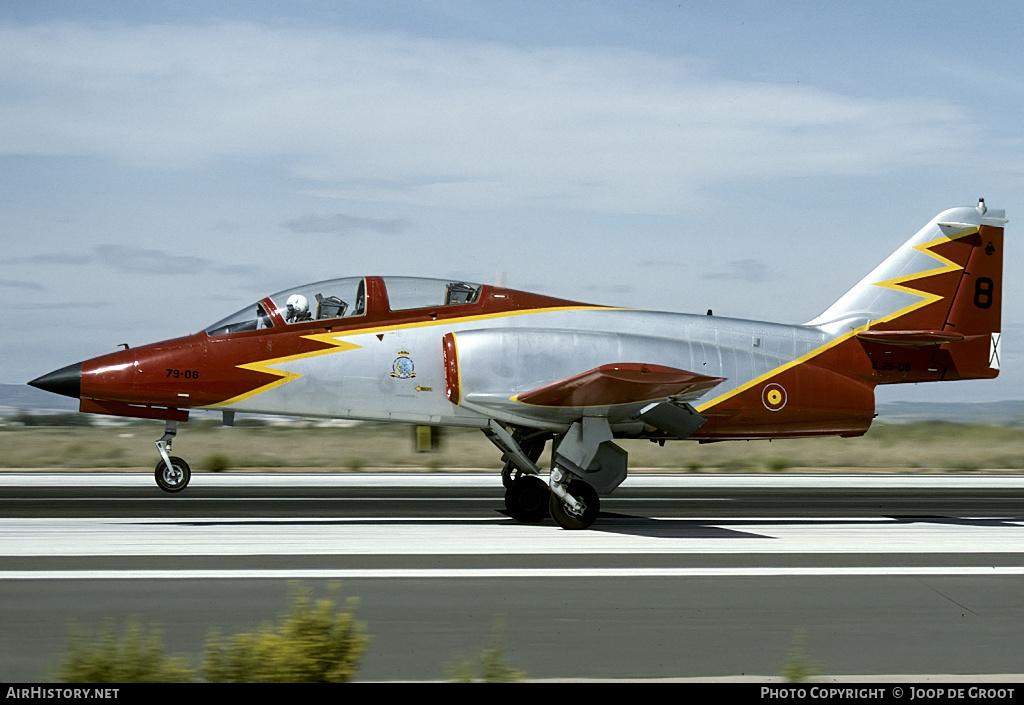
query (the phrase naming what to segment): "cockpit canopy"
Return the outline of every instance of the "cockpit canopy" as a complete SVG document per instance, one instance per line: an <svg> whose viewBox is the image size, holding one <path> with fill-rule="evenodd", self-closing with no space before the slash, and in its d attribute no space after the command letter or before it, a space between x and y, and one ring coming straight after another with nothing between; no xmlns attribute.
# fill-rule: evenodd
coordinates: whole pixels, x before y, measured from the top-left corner
<svg viewBox="0 0 1024 705"><path fill-rule="evenodd" d="M281 291L258 303L249 306L207 328L206 333L211 336L273 328L275 318L289 324L330 319L352 318L366 315L366 282L362 276L322 281ZM389 309L395 311L474 303L479 299L481 285L448 280L410 277L381 277L386 289ZM267 300L272 308L268 310L266 305Z"/></svg>

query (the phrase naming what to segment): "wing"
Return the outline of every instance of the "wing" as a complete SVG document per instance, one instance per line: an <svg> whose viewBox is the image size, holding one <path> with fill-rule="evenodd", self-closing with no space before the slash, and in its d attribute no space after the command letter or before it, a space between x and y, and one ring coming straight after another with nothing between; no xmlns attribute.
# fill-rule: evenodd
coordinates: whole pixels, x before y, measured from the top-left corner
<svg viewBox="0 0 1024 705"><path fill-rule="evenodd" d="M638 363L616 363L604 365L515 396L513 400L523 404L547 407L603 407L652 402L672 398L684 401L694 400L724 380L724 378L706 376L680 369L661 365Z"/></svg>

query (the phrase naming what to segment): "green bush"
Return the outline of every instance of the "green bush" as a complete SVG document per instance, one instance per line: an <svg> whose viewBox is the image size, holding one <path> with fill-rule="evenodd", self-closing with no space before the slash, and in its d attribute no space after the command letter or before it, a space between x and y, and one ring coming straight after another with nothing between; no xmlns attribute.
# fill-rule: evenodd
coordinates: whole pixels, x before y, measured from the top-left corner
<svg viewBox="0 0 1024 705"><path fill-rule="evenodd" d="M222 472L228 470L231 466L231 461L224 453L213 453L203 457L202 465L205 469L211 472Z"/></svg>
<svg viewBox="0 0 1024 705"><path fill-rule="evenodd" d="M79 627L72 627L69 647L54 677L55 681L69 683L153 683L192 682L193 672L182 657L172 657L164 654L161 632L157 628L147 633L137 620L130 620L121 637L117 636L113 623L108 622L95 639Z"/></svg>
<svg viewBox="0 0 1024 705"><path fill-rule="evenodd" d="M224 640L218 632L211 633L207 641L202 673L206 682L273 682L277 683L320 682L346 682L354 676L368 640L363 625L355 621L352 612L356 601L349 599L349 612L336 612L334 599L324 599L313 602L300 586L294 584L291 589L290 608L277 625L267 624L252 632L244 632ZM338 588L332 585L332 593Z"/></svg>
<svg viewBox="0 0 1024 705"><path fill-rule="evenodd" d="M805 654L804 645L806 639L803 630L795 630L790 651L788 658L782 667L782 675L785 682L790 683L796 683L813 682L821 676L822 668L820 664L808 660Z"/></svg>
<svg viewBox="0 0 1024 705"><path fill-rule="evenodd" d="M496 621L489 646L481 649L479 660L479 678L474 677L474 664L467 659L459 658L454 662L447 665L446 669L449 681L466 683L475 682L515 682L522 681L525 677L525 672L512 666L507 660L504 642L504 621L500 619Z"/></svg>
<svg viewBox="0 0 1024 705"><path fill-rule="evenodd" d="M161 631L156 627L147 633L137 620L130 620L119 639L111 622L94 638L77 627L72 630L69 646L54 677L57 682L93 683L158 683L206 681L211 682L346 682L354 676L368 640L364 625L355 621L353 614L354 600L348 600L349 611L337 612L334 598L313 601L299 584L290 587L290 607L277 624L262 625L257 631L240 633L226 639L217 631L211 631L206 642L204 659L199 677L182 656L169 656L164 653ZM337 592L337 586L331 586L331 593Z"/></svg>

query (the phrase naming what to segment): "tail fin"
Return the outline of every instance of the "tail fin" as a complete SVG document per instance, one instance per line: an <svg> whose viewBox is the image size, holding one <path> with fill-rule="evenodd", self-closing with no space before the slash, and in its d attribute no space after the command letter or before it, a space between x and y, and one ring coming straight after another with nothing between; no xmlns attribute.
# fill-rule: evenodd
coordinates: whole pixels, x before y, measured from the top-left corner
<svg viewBox="0 0 1024 705"><path fill-rule="evenodd" d="M937 216L823 314L807 323L837 336L855 331L879 376L879 383L917 382L938 380L991 378L998 375L1001 322L1004 211L987 209L982 199L976 207L951 208Z"/></svg>

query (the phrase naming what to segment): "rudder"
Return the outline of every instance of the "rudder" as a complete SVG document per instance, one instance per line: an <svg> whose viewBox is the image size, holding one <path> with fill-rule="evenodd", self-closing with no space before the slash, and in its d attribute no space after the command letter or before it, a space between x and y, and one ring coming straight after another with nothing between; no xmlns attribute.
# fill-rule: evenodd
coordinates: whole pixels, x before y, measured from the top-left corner
<svg viewBox="0 0 1024 705"><path fill-rule="evenodd" d="M944 346L937 353L937 361L947 365L947 373L944 379L980 379L997 377L1000 367L1000 353L1004 230L1001 226L982 224L972 238L974 246L963 272L962 280L951 305L944 330L964 336L961 342Z"/></svg>

